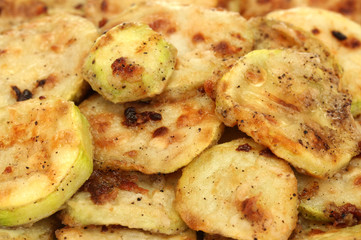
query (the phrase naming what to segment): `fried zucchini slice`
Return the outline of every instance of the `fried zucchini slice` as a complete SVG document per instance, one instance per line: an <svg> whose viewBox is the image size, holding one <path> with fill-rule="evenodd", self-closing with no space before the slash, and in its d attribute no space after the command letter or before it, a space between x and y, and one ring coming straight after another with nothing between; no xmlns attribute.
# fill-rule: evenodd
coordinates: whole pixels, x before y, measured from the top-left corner
<svg viewBox="0 0 361 240"><path fill-rule="evenodd" d="M90 122L95 148L95 169L113 169L136 170L148 174L173 172L186 165L206 148L216 143L220 137L224 126L214 113L215 105L213 101L203 93L197 93L197 95L172 101L161 98L154 99L147 103L137 103L115 104L105 100L98 95L92 97L81 104L80 109Z"/></svg>
<svg viewBox="0 0 361 240"><path fill-rule="evenodd" d="M166 40L174 45L178 51L177 61L176 67L165 89L165 96L176 99L180 98L185 94L192 90L203 86L207 80L206 91L212 91L215 84L221 77L239 57L252 50L252 34L246 20L236 13L212 9L208 9L189 5L187 6L162 2L154 2L148 1L129 8L118 17L111 20L101 29L105 31L118 24L124 22L142 22L149 25L153 30L162 34Z"/></svg>
<svg viewBox="0 0 361 240"><path fill-rule="evenodd" d="M71 102L58 99L33 99L1 108L0 113L0 149L0 226L15 226L33 222L49 216L59 210L63 203L70 198L92 173L92 140L87 120L83 117L78 108Z"/></svg>
<svg viewBox="0 0 361 240"><path fill-rule="evenodd" d="M321 40L330 49L332 54L334 54L336 59L344 69L344 74L341 79L339 87L342 89L347 90L352 96L352 105L351 110L353 115L356 116L361 114L361 34L361 26L358 24L337 13L320 9L302 7L285 11L278 11L270 14L266 17L273 19L278 19L292 24L314 34L314 36Z"/></svg>
<svg viewBox="0 0 361 240"><path fill-rule="evenodd" d="M87 85L81 74L81 68L85 57L98 34L94 25L86 19L68 14L57 14L37 18L28 23L16 27L7 31L0 33L0 82L3 86L0 90L0 107L12 104L16 102L41 96L54 96L63 98L67 100L78 100L85 92Z"/></svg>
<svg viewBox="0 0 361 240"><path fill-rule="evenodd" d="M123 228L116 226L89 226L85 227L67 227L60 229L56 231L56 235L58 240L65 240L69 239L74 240L80 240L84 239L89 240L136 240L138 239L147 240L196 240L196 234L193 230L188 230L179 234L175 235L168 235L156 234L139 230Z"/></svg>
<svg viewBox="0 0 361 240"><path fill-rule="evenodd" d="M343 69L338 63L329 49L317 38L310 33L302 29L285 22L280 21L273 19L269 19L262 17L249 19L249 23L254 35L254 50L265 49L280 49L288 48L303 52L316 53L322 62L328 69L333 70L338 77L341 77L343 73Z"/></svg>
<svg viewBox="0 0 361 240"><path fill-rule="evenodd" d="M305 217L317 220L333 222L334 225L352 225L361 223L361 218L357 212L361 212L361 157L355 157L346 168L328 179L316 179L312 177L299 174L297 175L298 183L298 189L300 200L300 211Z"/></svg>
<svg viewBox="0 0 361 240"><path fill-rule="evenodd" d="M333 72L322 64L317 54L296 52L295 50L257 50L248 54L235 65L221 80L217 86L217 95L216 110L227 126L238 125L239 129L243 131L257 142L261 143L269 147L273 153L289 162L295 167L309 174L320 177L330 176L349 163L352 157L358 154L359 150L360 133L350 111L351 100L347 94L341 93L337 90L338 79Z"/></svg>
<svg viewBox="0 0 361 240"><path fill-rule="evenodd" d="M187 227L174 209L175 185L178 179L177 174L169 175L147 175L137 172L107 171L95 170L92 176L85 185L82 190L66 203L66 207L62 214L63 223L70 226L105 225L120 225L132 228L137 228L156 233L171 234L177 234L187 229Z"/></svg>
<svg viewBox="0 0 361 240"><path fill-rule="evenodd" d="M256 239L260 240L271 239L288 239L297 222L297 183L293 171L286 162L276 157L265 147L257 144L251 139L240 139L214 146L203 153L183 169L183 173L177 185L176 200L176 208L184 221L191 229L203 231L212 234L216 234L237 239Z"/></svg>
<svg viewBox="0 0 361 240"><path fill-rule="evenodd" d="M9 228L4 228L0 227L0 239L3 240L55 240L55 231L60 225L58 221L54 217L50 217L39 221L35 223L30 226L15 227Z"/></svg>
<svg viewBox="0 0 361 240"><path fill-rule="evenodd" d="M152 97L161 93L166 85L174 69L177 50L170 44L159 34L151 29L148 25L135 23L123 23L111 29L98 38L90 51L83 68L83 76L90 84L94 90L110 101L117 103L123 103Z"/></svg>

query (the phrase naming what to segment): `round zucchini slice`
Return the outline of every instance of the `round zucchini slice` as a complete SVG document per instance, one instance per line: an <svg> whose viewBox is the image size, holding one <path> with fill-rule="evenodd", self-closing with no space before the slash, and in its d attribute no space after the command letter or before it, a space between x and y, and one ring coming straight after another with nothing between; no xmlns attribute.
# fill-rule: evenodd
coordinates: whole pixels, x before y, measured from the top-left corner
<svg viewBox="0 0 361 240"><path fill-rule="evenodd" d="M293 171L286 162L274 156L267 148L256 143L251 139L244 138L215 146L207 150L185 167L178 183L176 195L176 207L182 218L191 229L203 231L210 234L216 234L237 239L258 240L274 239L287 240L296 224L297 218L297 183Z"/></svg>
<svg viewBox="0 0 361 240"><path fill-rule="evenodd" d="M348 164L352 157L358 154L359 150L360 135L359 130L350 112L351 98L338 90L339 79L332 69L323 64L317 54L288 50L257 50L248 54L243 58L222 78L217 87L216 110L227 126L237 126L256 141L270 148L277 156L286 160L299 170L318 177L331 176L340 169Z"/></svg>
<svg viewBox="0 0 361 240"><path fill-rule="evenodd" d="M335 225L340 226L347 226L361 223L361 220L358 212L361 212L361 158L356 156L347 167L330 178L324 179L317 179L309 176L298 174L296 175L298 182L298 188L300 199L300 205L299 209L305 218L321 221L331 222Z"/></svg>
<svg viewBox="0 0 361 240"><path fill-rule="evenodd" d="M78 108L71 102L54 98L50 99L40 98L17 103L0 110L0 192L0 226L15 226L34 222L55 213L80 187L89 177L92 171L92 140L87 120L83 117Z"/></svg>
<svg viewBox="0 0 361 240"><path fill-rule="evenodd" d="M174 69L177 52L176 48L164 40L162 36L154 31L147 24L124 23L114 27L97 39L88 56L83 67L83 74L94 90L98 92L107 99L115 103L133 101L155 96L163 91Z"/></svg>
<svg viewBox="0 0 361 240"><path fill-rule="evenodd" d="M269 14L267 18L280 20L292 24L305 30L311 33L317 38L321 40L330 50L334 54L336 59L344 69L344 73L339 84L341 88L348 91L352 96L353 99L351 109L354 116L361 116L361 29L361 25L338 13L322 9L306 7L300 7L282 11L276 11Z"/></svg>

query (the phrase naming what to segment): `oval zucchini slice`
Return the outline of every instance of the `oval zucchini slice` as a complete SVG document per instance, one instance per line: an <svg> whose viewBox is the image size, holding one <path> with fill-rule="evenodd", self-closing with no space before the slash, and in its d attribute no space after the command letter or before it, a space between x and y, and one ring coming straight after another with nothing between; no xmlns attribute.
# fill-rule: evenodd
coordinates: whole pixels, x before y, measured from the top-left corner
<svg viewBox="0 0 361 240"><path fill-rule="evenodd" d="M183 174L178 182L176 196L176 207L182 218L191 229L238 239L256 239L260 240L273 239L287 240L297 222L297 183L293 171L286 162L276 157L265 147L257 144L251 139L239 139L230 142L214 146L203 153L183 169Z"/></svg>
<svg viewBox="0 0 361 240"><path fill-rule="evenodd" d="M175 186L178 179L178 174L166 175L159 174L155 175L147 175L137 172L109 171L105 171L95 170L89 180L85 184L81 191L75 194L66 204L65 210L61 213L63 223L70 226L105 225L119 225L128 227L141 229L155 233L172 234L178 234L188 228L174 208L175 190Z"/></svg>
<svg viewBox="0 0 361 240"><path fill-rule="evenodd" d="M150 103L135 103L115 104L107 101L98 95L93 96L83 102L80 106L82 112L90 122L95 148L94 164L96 169L112 169L135 170L148 174L165 173L171 173L186 165L205 149L217 142L223 132L223 124L216 116L214 112L215 106L214 102L204 93L199 93L173 101L169 101L161 97L154 98Z"/></svg>
<svg viewBox="0 0 361 240"><path fill-rule="evenodd" d="M313 8L302 7L283 11L277 11L269 14L267 17L272 19L276 19L287 22L303 29L311 33L325 44L335 56L337 61L340 63L344 70L344 74L340 82L340 87L345 90L349 91L352 96L352 105L351 109L354 116L357 116L361 114L361 33L361 25L337 13L326 10Z"/></svg>
<svg viewBox="0 0 361 240"><path fill-rule="evenodd" d="M34 99L18 103L11 106L5 107L0 110L0 149L0 226L12 226L35 222L56 212L77 190L87 179L92 171L92 140L87 120L83 117L78 108L71 102L52 98L50 99Z"/></svg>
<svg viewBox="0 0 361 240"><path fill-rule="evenodd" d="M194 5L183 5L172 3L165 1L158 2L154 1L147 1L135 5L122 12L122 14L110 20L101 30L105 31L120 23L127 22L141 22L147 24L155 31L163 35L165 39L176 47L178 52L175 69L163 94L170 98L174 99L181 98L190 91L200 88L206 83L206 91L212 93L217 82L237 59L252 50L252 35L246 20L237 13L216 9L209 9L198 7Z"/></svg>
<svg viewBox="0 0 361 240"><path fill-rule="evenodd" d="M168 80L172 73L174 68L177 51L174 46L164 40L162 36L154 31L147 24L127 23L123 23L111 29L97 39L91 50L89 55L86 60L83 69L83 74L94 90L110 101L117 103L128 102L152 97L162 92L166 85Z"/></svg>
<svg viewBox="0 0 361 240"><path fill-rule="evenodd" d="M81 75L82 64L98 34L97 30L91 22L81 17L63 13L39 17L6 31L0 32L0 63L1 69L0 82L2 86L0 89L0 107L6 106L21 101L31 98L36 98L42 96L54 96L69 100L78 101L85 93L89 87Z"/></svg>
<svg viewBox="0 0 361 240"><path fill-rule="evenodd" d="M352 225L357 223L361 223L361 219L358 215L357 211L361 211L361 158L357 157L351 161L347 168L326 179L316 179L312 177L299 174L296 175L298 182L298 188L300 199L300 212L307 218L316 219L314 220L333 222L334 225Z"/></svg>
<svg viewBox="0 0 361 240"><path fill-rule="evenodd" d="M347 94L339 92L337 87L339 80L332 70L323 64L316 54L293 51L294 50L257 50L248 54L237 63L221 80L217 86L216 110L219 117L223 119L226 125L231 126L238 125L239 129L251 136L254 140L267 146L279 157L285 159L295 167L309 174L320 177L331 176L340 169L348 164L352 157L358 154L359 150L360 133L350 111L351 100Z"/></svg>

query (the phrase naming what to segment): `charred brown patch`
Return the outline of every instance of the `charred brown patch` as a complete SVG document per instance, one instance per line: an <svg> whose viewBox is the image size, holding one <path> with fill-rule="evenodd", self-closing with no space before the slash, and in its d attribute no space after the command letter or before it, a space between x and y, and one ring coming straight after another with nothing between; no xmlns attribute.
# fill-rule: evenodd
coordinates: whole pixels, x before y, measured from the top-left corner
<svg viewBox="0 0 361 240"><path fill-rule="evenodd" d="M43 80L37 80L36 83L36 88L41 87L43 87L46 83L46 79L41 79Z"/></svg>
<svg viewBox="0 0 361 240"><path fill-rule="evenodd" d="M224 41L221 41L215 45L213 47L213 51L214 51L218 54L222 56L225 56L235 54L241 51L242 49L241 47L237 47L230 45L227 41L223 40Z"/></svg>
<svg viewBox="0 0 361 240"><path fill-rule="evenodd" d="M310 31L315 35L316 35L320 34L320 30L318 28L314 28Z"/></svg>
<svg viewBox="0 0 361 240"><path fill-rule="evenodd" d="M33 96L31 91L27 89L26 89L22 91L16 86L11 86L11 87L16 98L16 101L24 101L32 98L32 96Z"/></svg>
<svg viewBox="0 0 361 240"><path fill-rule="evenodd" d="M205 40L205 39L202 33L198 33L196 34L192 37L192 41L194 44L202 42L206 41Z"/></svg>
<svg viewBox="0 0 361 240"><path fill-rule="evenodd" d="M135 150L130 150L132 151L129 151L123 154L127 156L128 156L132 158L135 158L138 154L139 153Z"/></svg>
<svg viewBox="0 0 361 240"><path fill-rule="evenodd" d="M299 193L299 198L302 199L308 199L314 196L315 196L319 189L319 183L316 181L314 181L314 182L302 190L300 194Z"/></svg>
<svg viewBox="0 0 361 240"><path fill-rule="evenodd" d="M7 166L2 173L3 174L8 174L13 172L13 170L11 166Z"/></svg>
<svg viewBox="0 0 361 240"><path fill-rule="evenodd" d="M341 41L343 41L347 39L347 36L343 34L343 33L339 31L334 30L332 31L331 32L332 36L338 40Z"/></svg>
<svg viewBox="0 0 361 240"><path fill-rule="evenodd" d="M346 38L348 39L344 41L343 40L342 45L347 48L354 49L359 48L361 45L361 44L360 40L354 37L348 37L350 38Z"/></svg>
<svg viewBox="0 0 361 240"><path fill-rule="evenodd" d="M245 218L252 222L260 222L263 218L264 215L262 210L260 206L257 203L257 197L250 197L252 198L248 198L243 201L237 206L238 210L239 210L244 214Z"/></svg>
<svg viewBox="0 0 361 240"><path fill-rule="evenodd" d="M149 121L158 121L162 120L162 115L159 113L148 111L137 113L135 107L129 107L125 109L124 113L125 121L122 123L126 126L132 126L132 127L147 123Z"/></svg>
<svg viewBox="0 0 361 240"><path fill-rule="evenodd" d="M215 90L216 86L216 82L211 80L206 80L204 83L203 87L206 94L212 98L213 99L215 99L216 95Z"/></svg>
<svg viewBox="0 0 361 240"><path fill-rule="evenodd" d="M116 171L106 171L94 170L94 171L88 181L83 185L82 190L91 193L91 199L94 203L99 205L104 204L115 199L118 194L118 190L123 190L143 194L147 194L149 190L139 187L137 184L137 177L128 173Z"/></svg>
<svg viewBox="0 0 361 240"><path fill-rule="evenodd" d="M100 28L104 26L108 21L108 19L106 18L102 18L98 23L98 27Z"/></svg>
<svg viewBox="0 0 361 240"><path fill-rule="evenodd" d="M178 128L194 126L201 122L207 114L205 111L201 110L194 109L188 106L187 106L183 108L183 114L180 116L178 118L176 122Z"/></svg>
<svg viewBox="0 0 361 240"><path fill-rule="evenodd" d="M260 151L259 155L269 157L274 157L275 156L271 151L270 149L266 148Z"/></svg>
<svg viewBox="0 0 361 240"><path fill-rule="evenodd" d="M112 120L114 117L115 116L111 114L102 113L95 115L93 115L86 118L89 120L92 130L99 134L102 134L108 131L108 130L112 124Z"/></svg>
<svg viewBox="0 0 361 240"><path fill-rule="evenodd" d="M247 144L239 145L236 149L236 151L241 151L248 152L253 149L252 148L249 144L245 143Z"/></svg>
<svg viewBox="0 0 361 240"><path fill-rule="evenodd" d="M358 224L361 222L361 209L358 209L355 205L348 203L341 206L337 206L333 203L327 207L326 212L330 218L334 221L334 226L342 227L351 226Z"/></svg>
<svg viewBox="0 0 361 240"><path fill-rule="evenodd" d="M117 59L111 64L112 72L113 76L120 76L125 79L129 81L135 81L139 80L141 75L144 71L144 68L137 64L128 62L127 58L126 57L122 57Z"/></svg>
<svg viewBox="0 0 361 240"><path fill-rule="evenodd" d="M239 40L245 40L241 34L239 33L231 33L231 36Z"/></svg>
<svg viewBox="0 0 361 240"><path fill-rule="evenodd" d="M158 19L149 24L150 27L155 31L163 30L167 25L168 27L168 21L167 21L163 19Z"/></svg>
<svg viewBox="0 0 361 240"><path fill-rule="evenodd" d="M222 8L227 9L229 4L230 0L218 0L216 7L218 8Z"/></svg>
<svg viewBox="0 0 361 240"><path fill-rule="evenodd" d="M153 132L152 137L153 138L159 137L163 136L167 134L169 130L167 127L162 127L158 128Z"/></svg>
<svg viewBox="0 0 361 240"><path fill-rule="evenodd" d="M174 24L173 26L170 21L168 19L162 18L160 18L155 20L151 23L149 25L154 31L161 32L168 34L172 34L172 33L176 32L176 28Z"/></svg>
<svg viewBox="0 0 361 240"><path fill-rule="evenodd" d="M355 178L353 182L353 184L357 186L361 185L361 176L359 176Z"/></svg>
<svg viewBox="0 0 361 240"><path fill-rule="evenodd" d="M7 51L6 49L0 49L0 56L8 52Z"/></svg>
<svg viewBox="0 0 361 240"><path fill-rule="evenodd" d="M100 5L100 7L101 11L106 12L108 11L109 7L108 1L107 0L103 0Z"/></svg>

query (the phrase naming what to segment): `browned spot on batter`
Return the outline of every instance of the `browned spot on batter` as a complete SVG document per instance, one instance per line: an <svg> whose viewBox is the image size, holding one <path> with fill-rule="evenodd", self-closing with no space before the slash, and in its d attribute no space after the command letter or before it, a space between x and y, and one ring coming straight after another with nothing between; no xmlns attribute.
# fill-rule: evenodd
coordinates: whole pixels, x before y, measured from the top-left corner
<svg viewBox="0 0 361 240"><path fill-rule="evenodd" d="M123 155L126 155L132 158L136 157L138 154L139 153L135 150L132 150L127 152Z"/></svg>
<svg viewBox="0 0 361 240"><path fill-rule="evenodd" d="M224 41L221 41L215 45L213 46L213 50L218 54L222 56L230 55L235 54L242 50L242 48L241 47L237 47L230 45L227 41L223 40Z"/></svg>
<svg viewBox="0 0 361 240"><path fill-rule="evenodd" d="M139 81L141 80L141 76L144 71L143 67L133 62L128 62L127 58L125 57L120 57L113 62L111 66L113 76L120 76L125 80L133 82L135 81Z"/></svg>
<svg viewBox="0 0 361 240"><path fill-rule="evenodd" d="M11 166L7 166L4 170L2 174L5 174L12 173L12 171L13 171Z"/></svg>
<svg viewBox="0 0 361 240"><path fill-rule="evenodd" d="M218 8L222 8L227 9L229 4L230 0L218 0L216 7Z"/></svg>
<svg viewBox="0 0 361 240"><path fill-rule="evenodd" d="M189 106L185 106L183 109L183 114L180 116L178 118L176 123L178 128L194 126L198 124L205 118L207 114L205 111L201 110L193 109L193 108Z"/></svg>
<svg viewBox="0 0 361 240"><path fill-rule="evenodd" d="M148 25L153 29L153 30L158 32L162 32L165 34L171 34L175 32L176 32L176 26L171 23L166 17L164 17L155 20Z"/></svg>
<svg viewBox="0 0 361 240"><path fill-rule="evenodd" d="M308 185L307 187L303 189L301 193L299 194L299 198L302 199L308 199L312 197L317 193L319 189L319 185L317 181L312 182L314 183Z"/></svg>
<svg viewBox="0 0 361 240"><path fill-rule="evenodd" d="M162 127L158 128L153 132L152 137L153 138L159 137L163 136L167 134L169 130L167 127Z"/></svg>
<svg viewBox="0 0 361 240"><path fill-rule="evenodd" d="M215 92L216 82L211 80L206 80L204 83L204 90L207 94L209 96L213 99L215 99L216 96Z"/></svg>
<svg viewBox="0 0 361 240"><path fill-rule="evenodd" d="M247 219L252 222L260 222L263 218L264 215L262 209L257 203L257 197L253 196L255 197L248 198L241 202L239 206L237 206L238 208L238 210L242 211L246 219Z"/></svg>
<svg viewBox="0 0 361 240"><path fill-rule="evenodd" d="M205 39L202 33L198 33L196 34L192 37L192 41L194 44L202 42L206 41L205 40Z"/></svg>
<svg viewBox="0 0 361 240"><path fill-rule="evenodd" d="M314 35L318 35L320 32L321 31L317 28L313 28L311 31Z"/></svg>
<svg viewBox="0 0 361 240"><path fill-rule="evenodd" d="M253 70L247 70L245 74L245 77L248 82L255 85L259 84L265 81L264 77L263 76L263 75L260 70L255 71Z"/></svg>
<svg viewBox="0 0 361 240"><path fill-rule="evenodd" d="M252 148L249 144L245 143L247 144L239 145L236 149L236 151L241 151L248 152L253 149Z"/></svg>
<svg viewBox="0 0 361 240"><path fill-rule="evenodd" d="M147 123L149 121L158 121L162 120L162 116L161 114L156 112L148 111L137 113L135 107L129 107L125 109L124 114L125 120L123 123L123 125L128 126L136 126Z"/></svg>
<svg viewBox="0 0 361 240"><path fill-rule="evenodd" d="M346 47L346 48L355 49L360 47L361 45L361 44L360 40L354 37L349 37L344 41L342 41L342 45Z"/></svg>
<svg viewBox="0 0 361 240"><path fill-rule="evenodd" d="M86 118L88 119L91 126L92 131L96 133L98 136L98 134L102 134L108 131L109 127L112 125L112 121L114 117L114 115L113 114L105 113L99 113L101 114L93 115L92 115Z"/></svg>
<svg viewBox="0 0 361 240"><path fill-rule="evenodd" d="M270 149L266 148L260 151L259 155L269 157L274 157L275 156L271 151Z"/></svg>
<svg viewBox="0 0 361 240"><path fill-rule="evenodd" d="M107 0L103 0L101 3L100 7L101 11L105 12L108 11L109 5Z"/></svg>
<svg viewBox="0 0 361 240"><path fill-rule="evenodd" d="M102 18L98 23L98 27L100 28L104 26L108 21L108 19L106 18Z"/></svg>
<svg viewBox="0 0 361 240"><path fill-rule="evenodd" d="M354 181L353 180L354 185L361 185L361 176L357 176L359 177L356 177Z"/></svg>
<svg viewBox="0 0 361 240"><path fill-rule="evenodd" d="M326 209L326 213L334 222L334 226L342 227L351 226L358 224L361 222L361 209L357 208L354 204L347 203L341 206L337 206L333 203L331 203Z"/></svg>
<svg viewBox="0 0 361 240"><path fill-rule="evenodd" d="M91 199L94 203L99 205L104 204L115 199L117 196L119 190L123 190L143 194L147 194L149 190L139 187L137 184L137 177L129 173L117 171L105 171L95 170L89 179L84 185L82 189L84 191L88 191L91 195Z"/></svg>

